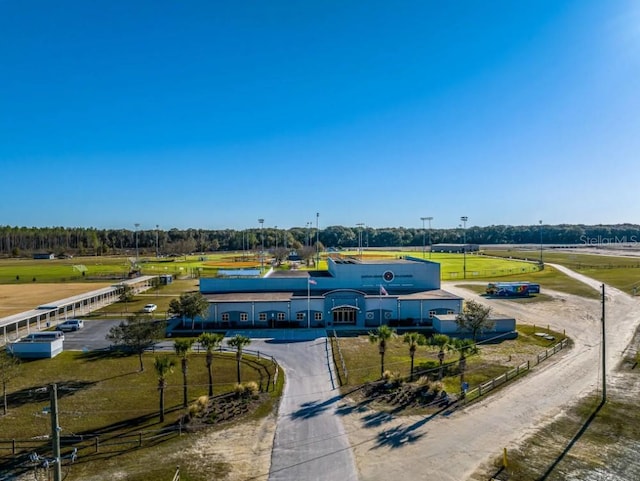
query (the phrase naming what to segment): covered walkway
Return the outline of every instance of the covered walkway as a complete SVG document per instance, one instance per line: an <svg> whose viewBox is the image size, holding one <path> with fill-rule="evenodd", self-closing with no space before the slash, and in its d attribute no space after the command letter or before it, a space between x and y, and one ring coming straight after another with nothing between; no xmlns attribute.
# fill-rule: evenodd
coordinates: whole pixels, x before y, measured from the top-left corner
<svg viewBox="0 0 640 481"><path fill-rule="evenodd" d="M155 276L142 276L137 278L126 280L114 285L41 305L34 309L5 317L0 319L1 340L5 343L20 338L21 330L26 330L27 334L33 331L38 331L52 327L70 317L82 316L118 301L125 285L131 286L136 293L149 289Z"/></svg>

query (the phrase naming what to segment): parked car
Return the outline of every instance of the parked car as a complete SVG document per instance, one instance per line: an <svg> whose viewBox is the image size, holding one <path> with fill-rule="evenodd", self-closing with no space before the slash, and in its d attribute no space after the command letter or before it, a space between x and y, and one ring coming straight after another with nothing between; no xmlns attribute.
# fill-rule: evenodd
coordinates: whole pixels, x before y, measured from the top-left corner
<svg viewBox="0 0 640 481"><path fill-rule="evenodd" d="M154 312L157 308L157 305L153 304L146 304L142 309L143 312L148 313Z"/></svg>
<svg viewBox="0 0 640 481"><path fill-rule="evenodd" d="M83 320L75 319L68 319L57 326L56 330L63 331L76 331L84 327L84 323Z"/></svg>

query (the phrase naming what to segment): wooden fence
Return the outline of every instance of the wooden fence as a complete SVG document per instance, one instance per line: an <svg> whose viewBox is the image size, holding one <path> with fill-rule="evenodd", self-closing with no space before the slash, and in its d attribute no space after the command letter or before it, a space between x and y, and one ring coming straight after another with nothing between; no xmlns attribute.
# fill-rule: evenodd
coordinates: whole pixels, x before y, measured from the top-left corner
<svg viewBox="0 0 640 481"><path fill-rule="evenodd" d="M533 361L527 361L499 376L483 383L467 392L465 396L465 402L469 402L486 394L497 387L518 376L528 371L533 367L552 356L561 350L567 347L569 341L566 339L563 340L541 353L539 353Z"/></svg>
<svg viewBox="0 0 640 481"><path fill-rule="evenodd" d="M348 372L340 346L339 341L339 339L335 330L333 330L333 338L334 338L338 353L339 358L344 376L344 381L340 384L344 384L343 385L348 383Z"/></svg>

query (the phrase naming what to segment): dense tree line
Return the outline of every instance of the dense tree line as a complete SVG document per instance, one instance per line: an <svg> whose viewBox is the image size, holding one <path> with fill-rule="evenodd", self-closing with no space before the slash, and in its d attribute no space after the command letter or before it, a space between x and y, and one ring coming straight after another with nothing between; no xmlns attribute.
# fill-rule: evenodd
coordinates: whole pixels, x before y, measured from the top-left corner
<svg viewBox="0 0 640 481"><path fill-rule="evenodd" d="M429 245L429 237L432 243L461 243L465 238L468 243L487 244L561 244L594 244L637 243L640 239L640 226L633 224L605 225L563 225L526 225L520 226L500 225L447 229L430 229L397 227L387 228L329 226L318 231L313 227L297 227L285 230L272 228L237 230L176 229L164 230L143 230L47 227L43 228L0 226L0 255L19 256L39 252L100 255L134 253L137 247L141 255L164 254L177 254L223 250L239 251L260 249L263 244L266 250L315 246L317 239L322 246L347 248L368 247L403 247Z"/></svg>

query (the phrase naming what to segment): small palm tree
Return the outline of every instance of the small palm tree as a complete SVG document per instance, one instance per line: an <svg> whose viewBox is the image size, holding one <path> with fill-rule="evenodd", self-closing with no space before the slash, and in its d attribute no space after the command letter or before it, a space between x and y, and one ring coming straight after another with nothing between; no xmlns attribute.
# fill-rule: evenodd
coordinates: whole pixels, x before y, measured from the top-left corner
<svg viewBox="0 0 640 481"><path fill-rule="evenodd" d="M223 339L223 334L213 333L202 333L198 338L199 343L206 349L206 364L208 372L209 386L209 397L213 397L213 382L212 371L213 353L214 349L220 345Z"/></svg>
<svg viewBox="0 0 640 481"><path fill-rule="evenodd" d="M242 335L238 334L232 338L227 341L228 346L236 348L237 374L237 381L239 385L241 383L240 362L242 358L242 351L245 346L251 344L251 339Z"/></svg>
<svg viewBox="0 0 640 481"><path fill-rule="evenodd" d="M414 359L416 350L418 345L423 345L426 343L426 339L424 335L416 332L408 332L404 334L403 342L409 344L409 350L411 361L410 374L409 378L409 382L413 381L414 363Z"/></svg>
<svg viewBox="0 0 640 481"><path fill-rule="evenodd" d="M165 418L164 413L165 408L164 403L164 391L166 387L166 378L168 374L172 372L175 365L174 361L167 356L157 356L155 359L154 366L158 379L158 387L160 399L159 398L160 410L160 422L163 423Z"/></svg>
<svg viewBox="0 0 640 481"><path fill-rule="evenodd" d="M193 344L194 340L192 339L179 339L174 342L174 349L176 353L181 359L181 365L183 377L183 407L188 407L188 385L187 381L188 361L188 354Z"/></svg>
<svg viewBox="0 0 640 481"><path fill-rule="evenodd" d="M381 359L381 378L384 374L384 356L386 349L386 343L391 339L396 337L396 332L387 325L381 325L374 331L369 331L369 341L373 344L378 344L379 351Z"/></svg>
<svg viewBox="0 0 640 481"><path fill-rule="evenodd" d="M430 346L438 349L439 371L439 380L442 380L443 376L443 365L445 357L445 350L449 350L453 347L451 338L444 334L436 334L430 338L429 343Z"/></svg>
<svg viewBox="0 0 640 481"><path fill-rule="evenodd" d="M472 339L456 339L454 342L454 348L459 351L460 355L459 359L460 381L462 387L464 380L464 376L466 368L466 359L467 355L474 354L478 352L477 346Z"/></svg>

